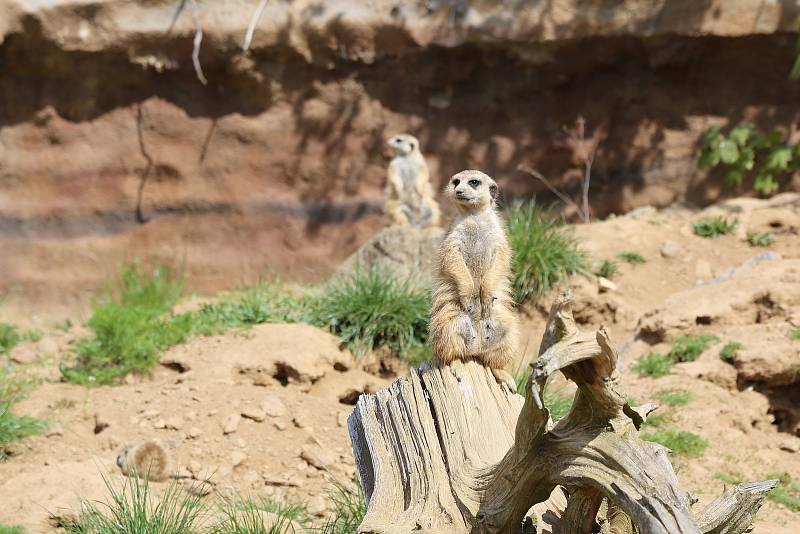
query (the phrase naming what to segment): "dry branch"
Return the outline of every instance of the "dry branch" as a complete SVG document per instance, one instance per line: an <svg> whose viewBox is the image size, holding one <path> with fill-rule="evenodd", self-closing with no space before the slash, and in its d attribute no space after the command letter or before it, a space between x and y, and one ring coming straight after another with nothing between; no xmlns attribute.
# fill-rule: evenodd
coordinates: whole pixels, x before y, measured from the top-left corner
<svg viewBox="0 0 800 534"><path fill-rule="evenodd" d="M740 533L750 524L773 480L727 488L721 497L695 518L687 495L679 486L665 447L638 439L638 429L653 406L635 408L628 406L618 384L617 355L603 328L594 333L579 332L573 319L569 292L556 299L523 399L498 385L489 370L474 362L430 366L416 370L376 394L361 396L349 424L356 462L369 505L359 533L449 532L454 533L533 532L532 506L546 504L546 514L538 514L537 532L590 533L600 525L603 532L623 534ZM542 400L547 379L558 370L579 386L570 413L554 424ZM567 491L566 509L557 503L558 487Z"/></svg>
<svg viewBox="0 0 800 534"><path fill-rule="evenodd" d="M246 52L249 50L254 33L255 29L268 2L268 0L260 0L260 1L250 21L245 37L243 44L243 51Z"/></svg>

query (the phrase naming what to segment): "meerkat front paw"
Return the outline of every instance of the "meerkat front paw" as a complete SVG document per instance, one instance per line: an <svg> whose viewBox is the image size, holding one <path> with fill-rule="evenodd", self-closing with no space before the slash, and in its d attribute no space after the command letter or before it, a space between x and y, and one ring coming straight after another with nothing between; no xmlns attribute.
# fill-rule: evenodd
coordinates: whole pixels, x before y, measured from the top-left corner
<svg viewBox="0 0 800 534"><path fill-rule="evenodd" d="M497 381L499 383L507 387L511 393L517 393L517 389L516 382L509 372L503 369L491 368L492 373Z"/></svg>

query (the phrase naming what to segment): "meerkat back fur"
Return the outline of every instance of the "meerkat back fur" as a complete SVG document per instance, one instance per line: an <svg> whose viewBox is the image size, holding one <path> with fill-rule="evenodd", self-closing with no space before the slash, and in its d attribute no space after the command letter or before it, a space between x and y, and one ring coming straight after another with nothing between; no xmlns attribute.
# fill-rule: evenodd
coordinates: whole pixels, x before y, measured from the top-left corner
<svg viewBox="0 0 800 534"><path fill-rule="evenodd" d="M386 141L394 156L389 165L385 190L385 212L393 225L409 225L422 228L439 225L440 213L430 182L428 167L420 151L419 142L415 137L407 134L398 134Z"/></svg>
<svg viewBox="0 0 800 534"><path fill-rule="evenodd" d="M494 209L498 191L495 181L481 171L467 170L454 175L444 191L457 209L457 214L440 248L438 281L432 299L430 330L434 355L444 363L475 358L491 368L497 378L514 390L513 379L506 369L513 359L518 343L518 321L513 311L509 280L511 253L503 223Z"/></svg>
<svg viewBox="0 0 800 534"><path fill-rule="evenodd" d="M168 452L156 441L147 441L138 445L124 449L117 457L116 462L124 474L130 476L134 475L143 478L147 477L150 481L163 481L170 477L170 464Z"/></svg>

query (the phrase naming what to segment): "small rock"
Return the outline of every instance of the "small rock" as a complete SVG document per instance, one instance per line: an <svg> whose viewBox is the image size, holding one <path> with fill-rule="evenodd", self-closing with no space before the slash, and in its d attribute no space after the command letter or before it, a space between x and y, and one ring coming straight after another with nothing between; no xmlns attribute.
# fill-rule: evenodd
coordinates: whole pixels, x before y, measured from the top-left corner
<svg viewBox="0 0 800 534"><path fill-rule="evenodd" d="M660 252L663 257L668 258L673 258L681 255L684 251L683 247L679 243L672 241L665 241L660 248Z"/></svg>
<svg viewBox="0 0 800 534"><path fill-rule="evenodd" d="M597 280L598 282L598 291L601 293L612 291L617 291L617 285L609 279L599 276Z"/></svg>
<svg viewBox="0 0 800 534"><path fill-rule="evenodd" d="M241 415L246 418L250 419L257 422L261 422L265 420L267 416L266 412L262 409L250 407L242 410Z"/></svg>
<svg viewBox="0 0 800 534"><path fill-rule="evenodd" d="M195 476L199 473L202 468L201 464L197 461L195 460L191 460L186 466L189 472L194 476Z"/></svg>
<svg viewBox="0 0 800 534"><path fill-rule="evenodd" d="M713 271L710 263L707 261L701 259L696 262L695 269L695 275L697 279L704 280L710 280L713 276Z"/></svg>
<svg viewBox="0 0 800 534"><path fill-rule="evenodd" d="M783 440L779 445L780 449L787 452L796 453L800 452L800 444L798 444L798 440Z"/></svg>
<svg viewBox="0 0 800 534"><path fill-rule="evenodd" d="M94 418L95 423L94 430L94 434L98 434L110 426L109 421L103 416L101 414L95 413Z"/></svg>
<svg viewBox="0 0 800 534"><path fill-rule="evenodd" d="M33 363L35 360L36 355L34 351L27 345L15 347L11 352L10 356L10 360L18 364L24 364L22 365Z"/></svg>
<svg viewBox="0 0 800 534"><path fill-rule="evenodd" d="M277 430L282 431L286 429L287 427L286 423L282 421L276 421L274 424L274 426Z"/></svg>
<svg viewBox="0 0 800 534"><path fill-rule="evenodd" d="M299 412L294 416L292 420L294 424L297 428L311 428L312 424L310 418L308 414L304 412Z"/></svg>
<svg viewBox="0 0 800 534"><path fill-rule="evenodd" d="M223 423L223 433L227 435L236 432L239 424L241 420L241 414L235 413L228 416Z"/></svg>
<svg viewBox="0 0 800 534"><path fill-rule="evenodd" d="M167 425L165 420L162 418L160 418L153 423L153 427L156 429L165 429Z"/></svg>
<svg viewBox="0 0 800 534"><path fill-rule="evenodd" d="M287 410L283 402L276 396L270 395L263 399L260 406L261 410L265 412L265 414L271 417L280 417L285 415Z"/></svg>
<svg viewBox="0 0 800 534"><path fill-rule="evenodd" d="M315 496L310 499L307 504L307 509L309 513L316 516L320 516L324 515L328 505L327 501L321 496Z"/></svg>
<svg viewBox="0 0 800 534"><path fill-rule="evenodd" d="M231 454L231 466L234 468L242 464L246 460L247 456L246 454L240 451L236 451Z"/></svg>
<svg viewBox="0 0 800 534"><path fill-rule="evenodd" d="M49 426L46 435L47 438L51 437L62 436L63 434L63 427L58 424L57 424Z"/></svg>
<svg viewBox="0 0 800 534"><path fill-rule="evenodd" d="M191 427L187 432L187 436L191 439L195 439L199 437L202 433L201 429L197 427Z"/></svg>
<svg viewBox="0 0 800 534"><path fill-rule="evenodd" d="M167 419L165 423L165 428L175 430L180 430L183 426L183 420L179 417L172 417L174 418Z"/></svg>
<svg viewBox="0 0 800 534"><path fill-rule="evenodd" d="M50 354L57 353L59 349L58 345L53 339L49 338L45 338L36 343L36 352L44 354Z"/></svg>
<svg viewBox="0 0 800 534"><path fill-rule="evenodd" d="M301 450L300 457L310 465L320 470L326 470L330 465L334 464L337 460L336 456L329 451L321 449L305 447Z"/></svg>
<svg viewBox="0 0 800 534"><path fill-rule="evenodd" d="M160 411L155 409L151 409L143 412L142 415L144 418L149 419L156 417L160 414Z"/></svg>

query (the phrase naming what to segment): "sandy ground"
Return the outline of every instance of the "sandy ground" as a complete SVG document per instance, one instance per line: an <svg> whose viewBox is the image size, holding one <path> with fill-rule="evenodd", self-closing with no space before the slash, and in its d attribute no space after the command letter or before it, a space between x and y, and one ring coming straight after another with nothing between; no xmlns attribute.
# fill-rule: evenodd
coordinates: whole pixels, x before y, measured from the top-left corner
<svg viewBox="0 0 800 534"><path fill-rule="evenodd" d="M332 480L353 480L355 472L345 421L358 394L385 386L393 377L381 376L340 348L337 338L307 325L267 325L195 340L167 351L154 375L116 387L85 388L59 382L57 359L69 350L69 341L84 332L79 326L64 334L55 329L39 342L20 345L11 355L36 355L36 361L21 367L45 379L13 411L49 420L49 432L14 445L14 456L0 465L0 523L23 525L32 532L48 531L48 517L77 509L80 497L101 500L105 494L104 477L116 484L122 477L113 460L124 446L156 438L169 451L173 466L184 482L211 478L217 490L306 502L313 513L324 514ZM691 222L702 215L677 208L659 212L645 210L578 228L576 232L594 259L613 259L621 251L637 251L648 260L644 265L620 263L613 290L600 293L596 277L575 277L570 281L576 297L576 316L585 329L605 323L627 366L651 350L666 352L670 340L685 333L708 332L721 338L695 362L676 365L672 375L653 379L626 370L623 384L630 396L645 402L666 389L687 389L693 396L687 406L659 409L668 415L670 427L699 434L711 444L702 457L691 460L673 457L682 487L700 498L699 508L721 492L720 472L758 480L770 472L785 471L800 479L800 436L786 392L797 385L800 342L787 339L789 330L800 325L800 196L784 195L767 202L743 199L706 209L706 214L724 213L741 221L736 234L708 240L692 235ZM767 501L754 524L756 534L788 534L797 532L800 514ZM522 360L536 353L550 298L522 310L524 333ZM767 249L750 247L745 238L746 230L771 231L776 242ZM732 364L723 363L717 355L724 342L735 338L745 345ZM762 262L745 262L768 250Z"/></svg>

